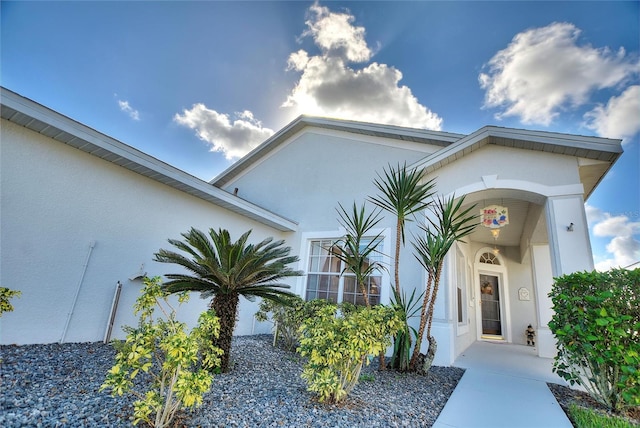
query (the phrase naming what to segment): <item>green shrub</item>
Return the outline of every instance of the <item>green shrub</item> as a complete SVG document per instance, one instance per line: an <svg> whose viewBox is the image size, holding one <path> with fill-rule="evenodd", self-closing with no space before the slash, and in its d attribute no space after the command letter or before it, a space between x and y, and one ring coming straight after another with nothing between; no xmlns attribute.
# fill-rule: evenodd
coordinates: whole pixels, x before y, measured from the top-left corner
<svg viewBox="0 0 640 428"><path fill-rule="evenodd" d="M219 337L220 327L219 320L214 311L210 309L204 312L199 316L197 328L192 330L192 334L195 338L198 344L200 366L211 373L220 373L221 357L224 353L219 347L215 346L215 340Z"/></svg>
<svg viewBox="0 0 640 428"><path fill-rule="evenodd" d="M345 311L340 311L337 305L329 304L319 310L315 317L307 318L300 328L301 332L300 346L298 350L302 356L308 358L301 377L307 381L309 391L317 393L321 402L338 402L344 399L357 384L362 366L370 362L367 357L378 354L386 349L391 343L391 335L402 327L402 319L393 307L377 306L370 308L360 308L350 307Z"/></svg>
<svg viewBox="0 0 640 428"><path fill-rule="evenodd" d="M284 299L287 304L268 300L262 300L259 305L259 309L255 316L256 320L263 322L270 319L275 323L274 332L274 344L279 340L284 348L291 351L295 350L298 345L298 341L299 335L298 330L303 320L305 301L299 296L289 296Z"/></svg>
<svg viewBox="0 0 640 428"><path fill-rule="evenodd" d="M558 342L558 352L554 364L554 371L570 383L582 385L596 400L617 413L627 407L640 406L640 268L632 271L619 269L606 272L579 272L557 278L550 294L555 312L549 325Z"/></svg>
<svg viewBox="0 0 640 428"><path fill-rule="evenodd" d="M258 312L256 312L255 316L257 320L263 322L271 319L275 324L275 333L274 343L279 341L284 348L290 351L295 351L299 344L300 334L300 327L305 320L310 317L315 316L319 309L330 304L329 302L323 299L315 299L310 301L306 301L298 296L288 296L282 299L286 304L278 302L266 300L261 301Z"/></svg>
<svg viewBox="0 0 640 428"><path fill-rule="evenodd" d="M136 314L140 314L139 324L137 328L125 327L128 336L124 342L113 342L117 351L115 365L110 369L100 390L110 389L112 395L132 394L138 398L134 403L134 424L144 422L154 427L163 427L170 426L177 412L182 409L195 407L202 403L202 395L210 388L212 377L208 372L219 360L220 350L209 347L202 348L201 344L212 335L217 335L219 328L218 320L212 312L205 312L200 318L200 324L189 333L186 332L186 325L176 319L176 311L168 302L169 294L161 289L161 282L159 277L144 279L145 286L134 307ZM180 293L178 302L182 303L188 300L188 293ZM162 316L153 318L156 308L162 312ZM135 379L140 374L143 379Z"/></svg>
<svg viewBox="0 0 640 428"><path fill-rule="evenodd" d="M8 288L4 287L0 287L0 317L5 312L10 312L14 310L14 309L9 300L14 297L19 297L21 294L21 292L17 290L12 290Z"/></svg>

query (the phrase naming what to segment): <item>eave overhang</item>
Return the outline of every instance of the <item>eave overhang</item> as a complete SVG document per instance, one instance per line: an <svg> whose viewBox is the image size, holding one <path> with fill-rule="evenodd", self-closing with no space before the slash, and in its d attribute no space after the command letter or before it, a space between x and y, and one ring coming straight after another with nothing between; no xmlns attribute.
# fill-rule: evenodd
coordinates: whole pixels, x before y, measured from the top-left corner
<svg viewBox="0 0 640 428"><path fill-rule="evenodd" d="M222 190L206 182L123 143L4 88L0 88L1 118L97 157L156 181L170 187L284 232L296 231L298 226L296 222L285 218Z"/></svg>
<svg viewBox="0 0 640 428"><path fill-rule="evenodd" d="M420 143L445 147L465 136L462 134L458 134L388 125L311 116L301 115L220 174L209 182L218 187L223 187L258 161L293 136L307 127L311 127L355 134L415 143Z"/></svg>
<svg viewBox="0 0 640 428"><path fill-rule="evenodd" d="M412 168L422 169L424 174L431 174L443 167L489 144L500 146L551 153L604 162L608 165L596 182L589 188L585 188L585 201L623 152L620 140L589 136L583 136L553 132L525 130L492 126L485 126L477 131L411 165Z"/></svg>

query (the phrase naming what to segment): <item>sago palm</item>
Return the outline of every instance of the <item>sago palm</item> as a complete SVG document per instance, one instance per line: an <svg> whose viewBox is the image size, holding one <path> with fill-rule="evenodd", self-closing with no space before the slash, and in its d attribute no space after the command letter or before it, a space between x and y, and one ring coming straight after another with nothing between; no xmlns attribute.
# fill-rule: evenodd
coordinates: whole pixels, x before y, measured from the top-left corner
<svg viewBox="0 0 640 428"><path fill-rule="evenodd" d="M420 322L416 341L410 364L410 369L415 371L420 351L421 343L426 329L427 337L429 344L427 355L431 362L435 354L436 345L435 340L431 335L431 329L434 309L438 291L443 266L446 255L453 244L473 232L477 224L478 215L471 214L476 205L463 209L464 195L456 201L454 195L449 198L439 198L432 209L434 217L428 217L429 226L419 226L426 233L421 237L416 237L414 245L417 259L427 271L427 281L420 318Z"/></svg>
<svg viewBox="0 0 640 428"><path fill-rule="evenodd" d="M237 315L240 295L252 301L256 297L284 303L283 297L292 295L284 290L290 287L280 282L284 278L302 275L299 271L292 270L288 265L298 261L297 256L290 256L290 247L284 247L284 240L274 241L272 237L255 244L246 244L251 231L244 233L236 242L232 242L229 231L221 229L217 232L211 228L208 235L192 227L189 232L182 234L184 241L169 239L170 244L181 250L184 254L163 249L155 254L155 260L164 263L173 263L186 268L187 273L165 275L169 280L162 286L172 293L184 291L199 291L202 298L212 298L210 305L220 319L220 334L216 343L224 352L221 361L221 369L224 373L229 370L231 343Z"/></svg>

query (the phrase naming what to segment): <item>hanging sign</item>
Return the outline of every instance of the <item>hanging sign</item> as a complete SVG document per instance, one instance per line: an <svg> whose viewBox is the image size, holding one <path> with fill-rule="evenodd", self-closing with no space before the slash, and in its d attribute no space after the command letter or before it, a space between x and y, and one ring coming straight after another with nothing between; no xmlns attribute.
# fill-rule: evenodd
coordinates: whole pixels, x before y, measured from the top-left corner
<svg viewBox="0 0 640 428"><path fill-rule="evenodd" d="M490 205L480 210L481 216L481 222L483 226L494 229L502 227L509 224L508 208L496 205Z"/></svg>

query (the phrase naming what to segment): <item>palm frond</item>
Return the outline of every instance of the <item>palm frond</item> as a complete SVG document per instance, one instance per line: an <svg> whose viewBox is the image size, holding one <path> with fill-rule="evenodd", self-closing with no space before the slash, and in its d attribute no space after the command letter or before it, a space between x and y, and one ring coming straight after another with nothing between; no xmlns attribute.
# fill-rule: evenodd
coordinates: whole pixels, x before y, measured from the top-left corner
<svg viewBox="0 0 640 428"><path fill-rule="evenodd" d="M388 164L388 168L383 168L383 176L378 172L378 178L374 179L374 184L382 194L378 196L369 197L369 201L384 210L392 213L396 215L401 228L402 241L405 242L404 229L404 225L406 221L411 221L411 216L423 210L428 207L434 194L435 180L431 179L423 183L419 183L422 179L422 171L415 168L409 170L405 162L403 165L398 164L396 168Z"/></svg>

